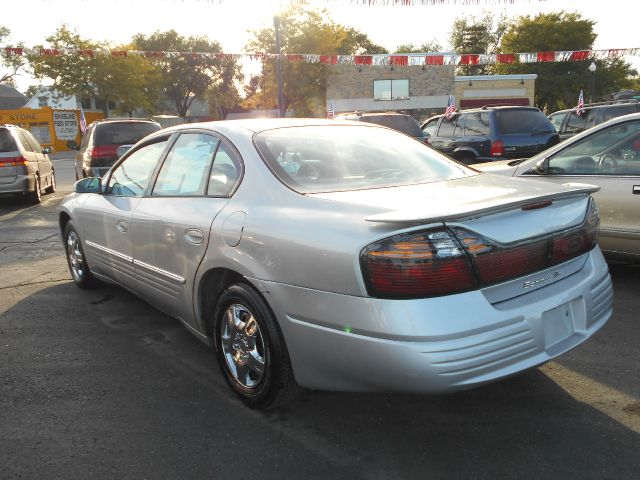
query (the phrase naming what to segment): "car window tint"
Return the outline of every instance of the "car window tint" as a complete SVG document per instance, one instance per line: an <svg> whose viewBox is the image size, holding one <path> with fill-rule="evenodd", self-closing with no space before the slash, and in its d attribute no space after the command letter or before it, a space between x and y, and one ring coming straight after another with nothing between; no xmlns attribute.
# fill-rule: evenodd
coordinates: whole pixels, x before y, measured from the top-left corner
<svg viewBox="0 0 640 480"><path fill-rule="evenodd" d="M476 172L449 160L445 156L398 132L378 127L360 125L346 126L328 126L306 126L266 130L255 135L255 142L262 157L275 175L284 183L294 190L303 193L356 190L432 182L478 174Z"/></svg>
<svg viewBox="0 0 640 480"><path fill-rule="evenodd" d="M26 151L30 152L34 152L36 151L34 147L30 142L26 134L26 132L22 131L18 131L18 136L22 145L22 146Z"/></svg>
<svg viewBox="0 0 640 480"><path fill-rule="evenodd" d="M435 118L435 119L430 120L426 123L422 129L423 133L428 136L434 136L436 135L439 118Z"/></svg>
<svg viewBox="0 0 640 480"><path fill-rule="evenodd" d="M98 146L105 145L110 145L133 144L150 134L157 131L161 128L159 124L148 122L123 122L117 123L104 123L96 126L95 137L94 143Z"/></svg>
<svg viewBox="0 0 640 480"><path fill-rule="evenodd" d="M155 196L191 196L204 195L213 155L219 143L219 139L210 135L195 133L186 133L180 135L168 154L162 166L152 193Z"/></svg>
<svg viewBox="0 0 640 480"><path fill-rule="evenodd" d="M476 112L467 114L464 126L465 135L474 136L485 135L489 135L489 121L487 113Z"/></svg>
<svg viewBox="0 0 640 480"><path fill-rule="evenodd" d="M513 109L509 110L496 110L495 112L498 134L521 134L544 133L550 133L555 131L553 126L547 117L541 111L534 109Z"/></svg>
<svg viewBox="0 0 640 480"><path fill-rule="evenodd" d="M228 196L233 189L239 177L240 169L240 163L235 159L235 155L231 149L226 144L221 144L216 153L210 176L207 194L215 196Z"/></svg>
<svg viewBox="0 0 640 480"><path fill-rule="evenodd" d="M618 116L626 115L631 113L635 113L637 110L637 104L629 104L631 105L618 106L605 109L604 114L604 121L614 118Z"/></svg>
<svg viewBox="0 0 640 480"><path fill-rule="evenodd" d="M168 138L163 140L143 146L134 152L122 163L114 170L109 180L108 187L108 192L114 195L121 196L143 196L149 183L151 175L159 159L167 144Z"/></svg>
<svg viewBox="0 0 640 480"><path fill-rule="evenodd" d="M578 133L584 130L586 123L586 115L579 115L575 112L571 112L568 119L565 130L566 133L571 133L573 134Z"/></svg>
<svg viewBox="0 0 640 480"><path fill-rule="evenodd" d="M18 148L14 139L9 130L3 129L0 132L0 153L16 151Z"/></svg>
<svg viewBox="0 0 640 480"><path fill-rule="evenodd" d="M567 114L568 113L564 112L550 115L549 118L557 133L561 131L562 123Z"/></svg>
<svg viewBox="0 0 640 480"><path fill-rule="evenodd" d="M549 159L549 174L582 175L640 175L640 119L608 127L588 136L560 151Z"/></svg>
<svg viewBox="0 0 640 480"><path fill-rule="evenodd" d="M458 117L451 119L443 118L438 131L438 136L443 137L449 137L454 136L458 122Z"/></svg>
<svg viewBox="0 0 640 480"><path fill-rule="evenodd" d="M587 129L592 127L596 124L596 120L598 116L598 110L594 108L590 110L587 114L585 124L585 128Z"/></svg>
<svg viewBox="0 0 640 480"><path fill-rule="evenodd" d="M35 152L41 153L42 152L42 148L40 144L31 133L31 132L26 131L24 132L30 145L31 145L32 150Z"/></svg>

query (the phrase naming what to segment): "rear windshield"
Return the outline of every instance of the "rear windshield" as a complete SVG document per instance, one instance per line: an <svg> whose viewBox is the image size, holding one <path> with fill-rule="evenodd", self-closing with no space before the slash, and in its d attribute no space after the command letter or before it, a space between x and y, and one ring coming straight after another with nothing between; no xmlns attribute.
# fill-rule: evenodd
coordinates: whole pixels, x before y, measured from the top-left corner
<svg viewBox="0 0 640 480"><path fill-rule="evenodd" d="M255 135L254 140L259 152L271 170L283 183L299 193L312 193L357 190L432 182L478 174L477 172L449 160L443 155L421 143L395 131L365 125L339 126L324 125L283 128L264 131Z"/></svg>
<svg viewBox="0 0 640 480"><path fill-rule="evenodd" d="M157 124L149 122L124 122L120 123L110 123L101 125L96 128L95 139L95 146L116 144L118 145L125 144L134 144L144 137L154 132L158 131L161 127Z"/></svg>
<svg viewBox="0 0 640 480"><path fill-rule="evenodd" d="M515 109L513 110L498 110L495 112L499 134L525 134L554 133L555 129L547 117L541 111L524 109L520 110Z"/></svg>
<svg viewBox="0 0 640 480"><path fill-rule="evenodd" d="M380 125L397 130L407 135L414 137L422 137L422 131L419 125L415 119L408 115L381 115L379 116L362 116L361 121Z"/></svg>
<svg viewBox="0 0 640 480"><path fill-rule="evenodd" d="M9 131L5 129L0 129L0 153L13 152L19 149L18 148L13 137Z"/></svg>

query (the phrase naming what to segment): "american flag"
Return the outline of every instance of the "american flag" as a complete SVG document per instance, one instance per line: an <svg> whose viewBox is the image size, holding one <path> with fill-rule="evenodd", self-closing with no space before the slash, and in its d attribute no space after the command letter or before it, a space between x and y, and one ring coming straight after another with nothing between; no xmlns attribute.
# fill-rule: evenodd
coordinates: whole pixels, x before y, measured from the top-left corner
<svg viewBox="0 0 640 480"><path fill-rule="evenodd" d="M327 112L327 119L332 119L335 117L335 113L333 104L333 100L330 100L330 101Z"/></svg>
<svg viewBox="0 0 640 480"><path fill-rule="evenodd" d="M578 104L576 108L576 114L579 115L583 114L585 110L584 107L584 101L583 90L580 90L578 102Z"/></svg>
<svg viewBox="0 0 640 480"><path fill-rule="evenodd" d="M453 95L449 95L448 100L447 106L444 113L445 117L445 118L449 119L453 116L456 111L455 103L455 99Z"/></svg>
<svg viewBox="0 0 640 480"><path fill-rule="evenodd" d="M84 135L87 129L87 125L85 115L83 110L81 106L80 113L80 129L83 135Z"/></svg>

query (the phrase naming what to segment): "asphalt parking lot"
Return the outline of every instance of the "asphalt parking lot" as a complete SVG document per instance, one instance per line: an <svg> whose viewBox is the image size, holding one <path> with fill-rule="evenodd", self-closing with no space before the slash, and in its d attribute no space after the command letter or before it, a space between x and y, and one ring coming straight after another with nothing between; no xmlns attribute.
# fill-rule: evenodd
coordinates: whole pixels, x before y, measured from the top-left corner
<svg viewBox="0 0 640 480"><path fill-rule="evenodd" d="M230 394L209 349L173 320L120 288L105 286L89 291L78 290L70 279L57 231L57 206L73 182L72 161L63 156L57 159L59 192L43 197L43 205L29 207L16 200L0 199L0 478L186 479L267 478L371 479L538 478L640 479L640 301L640 267L611 265L615 293L614 316L590 341L555 361L510 379L472 391L437 397L384 394L352 394L308 391L289 407L265 413L248 410Z"/></svg>

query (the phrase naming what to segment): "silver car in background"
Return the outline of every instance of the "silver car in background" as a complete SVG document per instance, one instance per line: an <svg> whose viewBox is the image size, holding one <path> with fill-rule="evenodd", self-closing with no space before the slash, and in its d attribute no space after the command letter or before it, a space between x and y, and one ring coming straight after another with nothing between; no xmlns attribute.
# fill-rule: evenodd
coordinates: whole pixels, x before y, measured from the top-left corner
<svg viewBox="0 0 640 480"><path fill-rule="evenodd" d="M539 365L582 343L606 323L612 312L612 288L607 266L597 245L598 212L590 195L597 189L588 185L556 185L478 173L396 131L362 122L289 119L188 124L165 129L136 144L104 178L81 179L60 208L60 228L72 277L79 287L89 287L98 279L119 284L181 321L196 337L213 346L226 382L250 407L273 407L291 399L300 388L359 391L448 392L477 386Z"/></svg>
<svg viewBox="0 0 640 480"><path fill-rule="evenodd" d="M640 112L615 118L587 130L531 158L474 165L477 169L491 173L553 182L559 184L578 182L596 185L600 188L594 195L600 214L600 226L599 244L606 257L615 260L640 261Z"/></svg>

